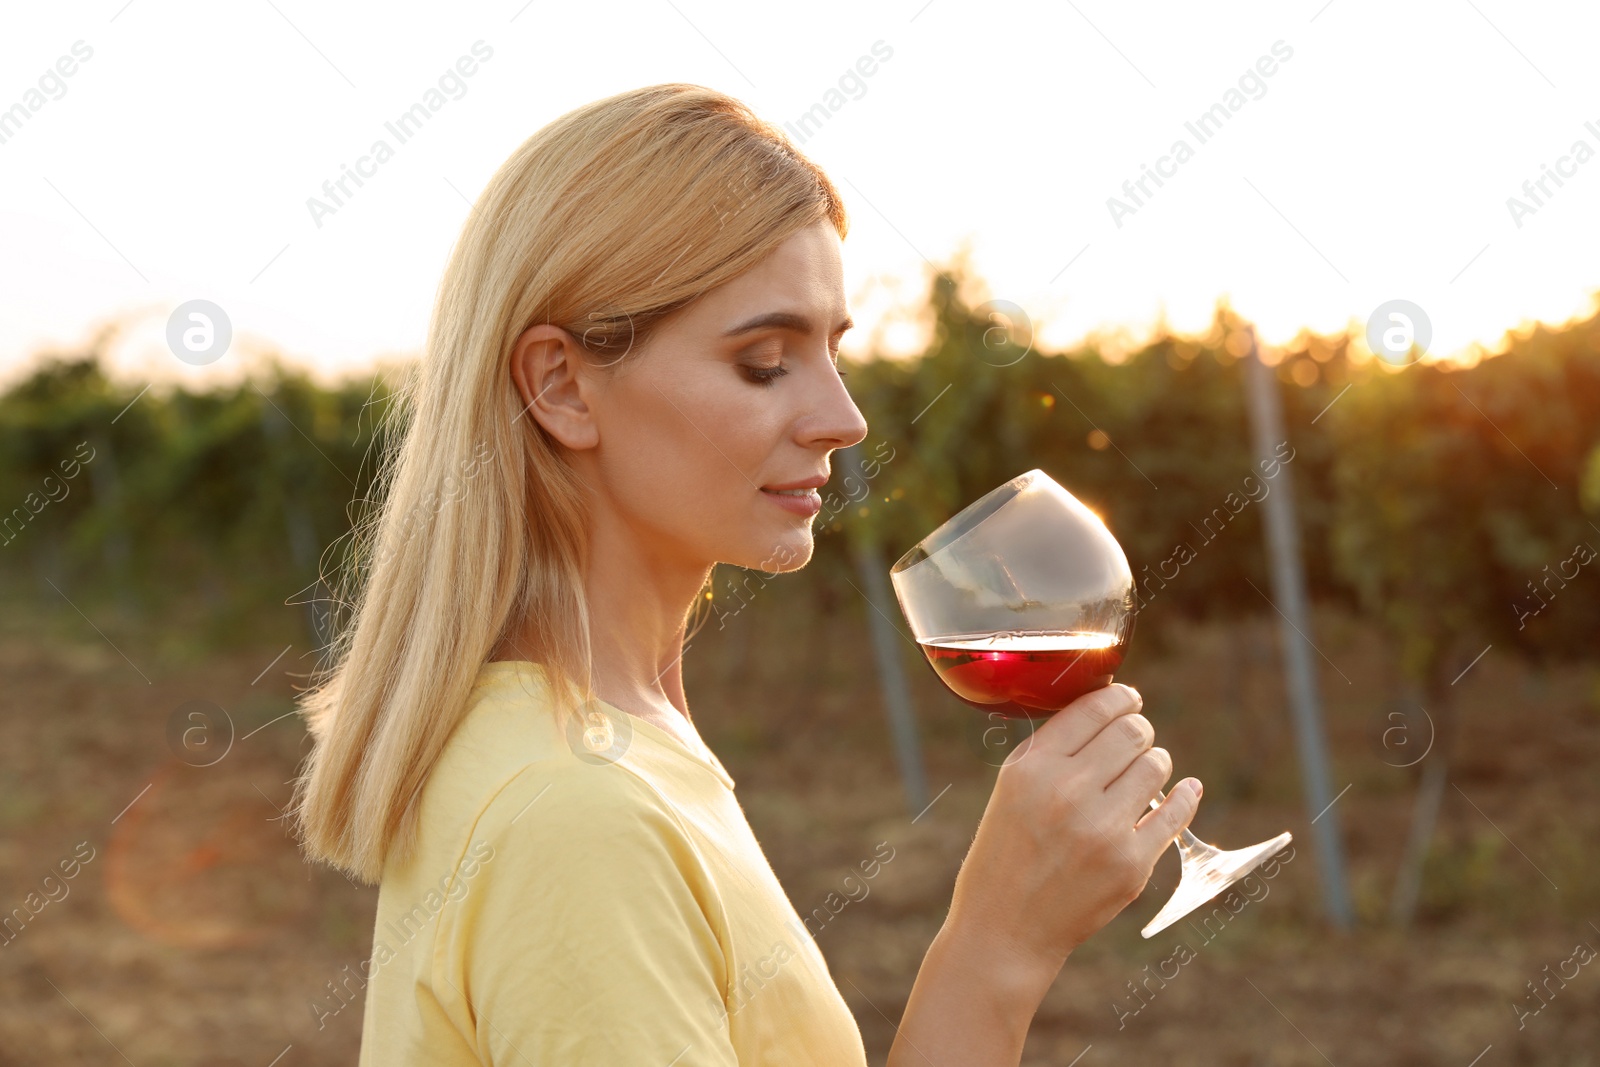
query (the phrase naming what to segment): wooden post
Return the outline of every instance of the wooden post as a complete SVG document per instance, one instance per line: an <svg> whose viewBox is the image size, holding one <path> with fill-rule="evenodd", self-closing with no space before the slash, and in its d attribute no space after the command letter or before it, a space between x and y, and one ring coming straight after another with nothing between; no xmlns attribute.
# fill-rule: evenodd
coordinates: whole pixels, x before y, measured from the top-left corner
<svg viewBox="0 0 1600 1067"><path fill-rule="evenodd" d="M864 525L850 522L846 526L851 558L868 603L866 613L870 628L880 687L910 814L915 819L929 804L927 780L921 753L919 733L912 707L900 646L905 639L893 620L900 617L900 609L887 580L888 568L878 543ZM859 443L839 452L843 472L861 484L868 483L861 465Z"/></svg>
<svg viewBox="0 0 1600 1067"><path fill-rule="evenodd" d="M1321 720L1306 587L1300 552L1300 538L1293 502L1291 467L1283 464L1273 479L1273 489L1262 501L1272 592L1278 613L1289 704L1298 748L1312 841L1321 877L1324 902L1330 923L1338 930L1347 930L1353 925L1353 912L1346 886L1336 799L1330 781L1325 738ZM1254 449L1258 460L1277 459L1277 447L1287 440L1276 373L1260 361L1254 326L1246 326L1250 348L1243 362Z"/></svg>

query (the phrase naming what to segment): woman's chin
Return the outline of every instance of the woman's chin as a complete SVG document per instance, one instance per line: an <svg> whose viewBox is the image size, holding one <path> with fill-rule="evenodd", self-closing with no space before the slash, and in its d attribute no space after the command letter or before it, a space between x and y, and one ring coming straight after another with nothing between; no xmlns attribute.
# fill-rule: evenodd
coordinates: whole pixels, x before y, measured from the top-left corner
<svg viewBox="0 0 1600 1067"><path fill-rule="evenodd" d="M724 561L738 566L770 573L788 573L803 568L812 557L815 544L808 526L776 542L740 554L738 558Z"/></svg>

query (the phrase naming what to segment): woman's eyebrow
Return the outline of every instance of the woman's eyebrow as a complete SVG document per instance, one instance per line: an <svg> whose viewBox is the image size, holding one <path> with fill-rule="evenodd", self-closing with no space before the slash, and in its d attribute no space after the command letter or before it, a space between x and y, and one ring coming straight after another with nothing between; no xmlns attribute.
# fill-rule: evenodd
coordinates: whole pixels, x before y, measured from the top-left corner
<svg viewBox="0 0 1600 1067"><path fill-rule="evenodd" d="M726 331L725 336L732 337L762 329L775 327L790 330L804 334L810 334L813 328L811 319L804 315L790 312L775 311L762 314ZM854 326L853 320L847 315L834 329L833 335L841 334Z"/></svg>

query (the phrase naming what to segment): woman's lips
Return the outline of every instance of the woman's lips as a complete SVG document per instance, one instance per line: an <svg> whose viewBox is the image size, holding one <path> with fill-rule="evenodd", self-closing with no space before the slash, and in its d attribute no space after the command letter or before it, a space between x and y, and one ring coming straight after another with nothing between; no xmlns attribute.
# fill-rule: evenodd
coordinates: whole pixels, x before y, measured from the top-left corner
<svg viewBox="0 0 1600 1067"><path fill-rule="evenodd" d="M780 507L808 518L815 515L821 510L822 502L820 494L815 488L801 491L778 491L762 489L761 492Z"/></svg>

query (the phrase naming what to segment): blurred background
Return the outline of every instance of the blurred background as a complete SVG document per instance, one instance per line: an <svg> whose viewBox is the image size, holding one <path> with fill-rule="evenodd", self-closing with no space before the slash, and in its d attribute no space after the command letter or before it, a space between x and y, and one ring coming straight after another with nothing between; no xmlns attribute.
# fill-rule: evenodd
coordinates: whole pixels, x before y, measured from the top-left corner
<svg viewBox="0 0 1600 1067"><path fill-rule="evenodd" d="M1600 282L1595 69L1578 51L1596 17L1564 6L1420 5L1402 14L1346 0L1194 12L921 3L755 14L714 4L639 4L581 13L522 3L331 13L278 2L224 9L118 0L39 14L0 41L0 225L0 707L0 1064L347 1064L355 1061L376 891L302 862L280 816L308 740L290 705L338 621L337 580L391 429L385 417L420 345L434 284L472 197L517 142L573 105L638 84L696 80L747 98L835 176L853 218L844 253L855 318L845 381L872 428L857 453L836 455L812 564L790 577L720 568L683 662L697 724L736 780L744 809L881 1063L1009 741L942 687L908 639L884 580L892 560L965 504L1027 469L1043 468L1100 515L1126 551L1144 600L1120 680L1137 687L1180 776L1206 782L1196 833L1227 848L1292 830L1296 842L1269 871L1149 941L1138 933L1176 885L1176 856L1164 856L1146 893L1070 959L1033 1023L1025 1064L1600 1064L1600 776ZM309 206L400 113L440 87L430 125L331 214ZM457 94L439 76L482 39L494 50Z"/></svg>

